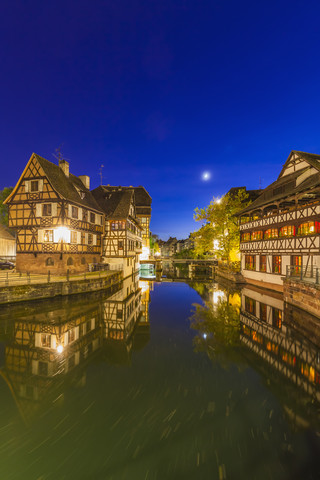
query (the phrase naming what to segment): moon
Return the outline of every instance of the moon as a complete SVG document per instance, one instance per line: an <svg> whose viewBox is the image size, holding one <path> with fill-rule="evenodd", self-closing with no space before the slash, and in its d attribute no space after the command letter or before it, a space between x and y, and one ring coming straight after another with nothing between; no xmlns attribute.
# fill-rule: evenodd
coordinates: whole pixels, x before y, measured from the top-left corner
<svg viewBox="0 0 320 480"><path fill-rule="evenodd" d="M211 173L207 171L206 171L202 173L202 180L204 181L208 181L211 177Z"/></svg>

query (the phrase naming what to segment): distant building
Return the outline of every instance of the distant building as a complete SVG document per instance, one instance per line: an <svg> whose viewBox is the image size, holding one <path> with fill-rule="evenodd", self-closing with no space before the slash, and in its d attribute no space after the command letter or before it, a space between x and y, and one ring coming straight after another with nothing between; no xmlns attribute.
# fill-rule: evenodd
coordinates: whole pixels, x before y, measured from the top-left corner
<svg viewBox="0 0 320 480"><path fill-rule="evenodd" d="M53 273L79 272L87 270L88 264L100 262L101 238L103 230L103 212L98 205L90 191L90 180L88 176L76 177L69 172L69 162L60 159L58 166L38 155L33 152L21 176L9 197L5 201L9 209L9 227L15 230L17 240L16 271L36 273L45 273L49 270Z"/></svg>
<svg viewBox="0 0 320 480"><path fill-rule="evenodd" d="M16 256L16 239L14 233L9 229L5 226L0 224L0 258L9 259L14 259Z"/></svg>
<svg viewBox="0 0 320 480"><path fill-rule="evenodd" d="M276 181L263 190L258 198L240 213L240 223L241 241L240 245L242 274L249 283L261 283L266 286L282 288L282 279L286 274L287 269L293 269L298 275L301 269L312 271L316 267L320 268L320 155L313 154L292 150Z"/></svg>

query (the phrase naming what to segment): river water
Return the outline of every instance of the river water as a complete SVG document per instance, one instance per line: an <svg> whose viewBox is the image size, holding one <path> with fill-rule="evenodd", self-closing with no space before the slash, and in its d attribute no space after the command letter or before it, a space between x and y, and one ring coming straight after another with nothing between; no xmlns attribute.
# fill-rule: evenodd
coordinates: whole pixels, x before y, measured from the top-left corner
<svg viewBox="0 0 320 480"><path fill-rule="evenodd" d="M241 291L213 280L206 284L200 278L184 279L168 272L161 282L141 281L136 276L125 280L119 291L36 303L32 302L0 309L0 478L32 480L151 479L258 479L283 480L318 479L320 470L320 344L313 318L284 306L279 294L246 287ZM306 324L311 333L305 338Z"/></svg>

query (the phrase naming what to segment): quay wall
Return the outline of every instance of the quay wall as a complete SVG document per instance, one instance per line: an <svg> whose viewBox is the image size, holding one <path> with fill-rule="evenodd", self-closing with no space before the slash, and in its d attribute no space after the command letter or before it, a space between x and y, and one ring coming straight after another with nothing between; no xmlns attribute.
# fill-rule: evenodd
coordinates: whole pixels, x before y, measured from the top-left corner
<svg viewBox="0 0 320 480"><path fill-rule="evenodd" d="M60 296L65 296L77 294L85 294L91 292L108 289L119 283L123 280L123 273L118 271L108 275L95 278L67 281L63 281L39 284L34 284L14 285L0 288L0 305L4 304L49 298Z"/></svg>
<svg viewBox="0 0 320 480"><path fill-rule="evenodd" d="M309 283L304 282L297 279L284 279L283 283L283 287L284 301L287 303L297 307L319 318L320 318L320 285Z"/></svg>

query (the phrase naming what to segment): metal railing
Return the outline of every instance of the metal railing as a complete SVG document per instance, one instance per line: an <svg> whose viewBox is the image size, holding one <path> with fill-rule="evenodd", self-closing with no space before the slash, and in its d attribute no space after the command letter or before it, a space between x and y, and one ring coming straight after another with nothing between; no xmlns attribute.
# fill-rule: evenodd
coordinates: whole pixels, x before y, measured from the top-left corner
<svg viewBox="0 0 320 480"><path fill-rule="evenodd" d="M288 265L286 269L286 278L296 278L309 283L314 283L318 285L320 284L320 268L318 267L313 266L313 265L308 267L296 266L292 266Z"/></svg>
<svg viewBox="0 0 320 480"><path fill-rule="evenodd" d="M103 270L102 269L91 272L77 273L71 273L68 269L65 275L59 275L53 274L49 271L45 274L18 273L13 271L0 272L0 288L11 286L18 286L34 284L41 284L54 283L69 282L83 280L88 280L96 278L102 278L109 275L113 271L121 271L122 269L118 265L114 265L119 268L107 268Z"/></svg>

